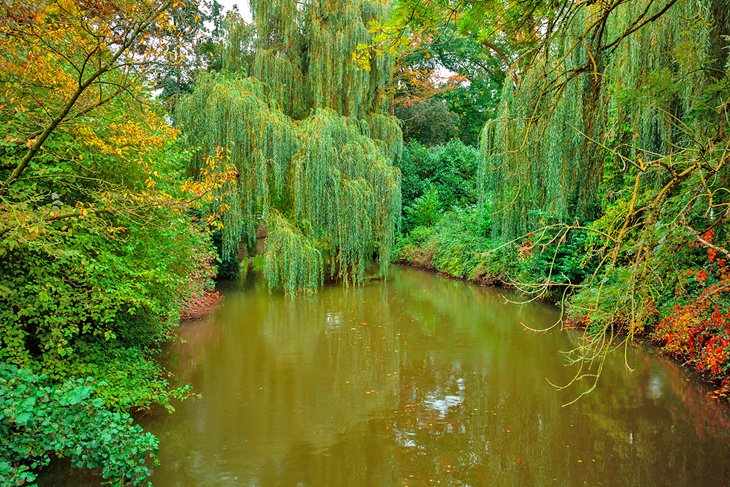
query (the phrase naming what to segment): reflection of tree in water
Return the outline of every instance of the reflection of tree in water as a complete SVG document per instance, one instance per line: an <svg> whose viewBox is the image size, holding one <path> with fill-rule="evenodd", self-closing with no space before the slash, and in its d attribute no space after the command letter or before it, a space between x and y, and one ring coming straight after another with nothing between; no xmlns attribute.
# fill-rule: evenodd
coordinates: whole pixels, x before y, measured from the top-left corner
<svg viewBox="0 0 730 487"><path fill-rule="evenodd" d="M530 437L546 413L537 413L535 392L546 385L538 363L543 353L519 344L526 337L515 330L526 317L523 308L505 305L499 293L452 281L424 280L416 273L399 273L404 288L416 291L398 293L404 309L411 310L410 317L417 324L423 316L436 316L434 322L426 327L415 326L401 332L407 354L401 365L401 387L400 404L392 420L395 442L399 445L398 458L403 478L411 485L428 485L433 481L454 485L501 485L512 482L522 485L537 485L530 452L519 446L531 444ZM515 368L509 354L518 354L524 358L521 366ZM435 336L449 341L438 347L429 346ZM529 306L529 312L540 313L547 310L539 306ZM526 378L536 382L533 387L523 387ZM536 373L524 376L529 369Z"/></svg>
<svg viewBox="0 0 730 487"><path fill-rule="evenodd" d="M352 423L356 424L377 412L392 407L397 394L399 359L398 337L390 315L388 297L386 289L333 289L314 296L288 300L268 311L263 327L263 337L267 356L277 363L261 371L267 375L261 382L272 385L284 380L289 393L275 397L265 397L262 407L275 410L294 409L301 410L302 435L314 425L319 425L333 436ZM318 448L327 447L333 442L312 442ZM312 403L318 406L312 410Z"/></svg>
<svg viewBox="0 0 730 487"><path fill-rule="evenodd" d="M680 367L669 359L656 357L647 353L641 356L648 362L653 362L657 368L661 365L673 395L682 400L674 403L673 414L677 415L681 420L691 424L698 438L703 439L710 438L716 431L730 431L730 412L727 405L709 396L709 387L701 383L701 378ZM727 478L730 479L730 470L727 470Z"/></svg>
<svg viewBox="0 0 730 487"><path fill-rule="evenodd" d="M220 340L220 331L214 314L201 319L182 323L177 330L179 342L163 352L162 358L168 370L174 370L175 383L186 384L192 381L192 377L199 368L201 362L205 356L204 352L206 348L212 346Z"/></svg>
<svg viewBox="0 0 730 487"><path fill-rule="evenodd" d="M218 334L201 333L209 343L191 353L186 363L199 365L191 376L201 387L205 399L182 406L183 414L170 417L173 423L189 417L187 423L158 426L164 445L186 445L162 460L166 469L179 469L176 479L191 485L406 485L583 485L677 485L702 483L728 464L727 445L718 448L718 422L697 428L699 411L702 396L681 386L686 381L647 356L633 351L629 361L637 371L627 374L618 355L604 371L600 388L568 409L559 406L575 397L575 390L555 391L545 379L565 383L572 375L557 351L570 349L570 336L559 331L534 335L519 324L552 324L556 311L543 305L505 306L500 293L410 270L398 270L387 283L355 289L327 288L319 295L287 299L254 290L231 295L217 316Z"/></svg>
<svg viewBox="0 0 730 487"><path fill-rule="evenodd" d="M210 472L201 478L225 479L233 470L245 476L255 471L264 478L275 478L292 456L317 455L336 443L345 430L367 428L369 418L383 416L397 401L399 358L398 336L390 315L387 287L377 286L353 289L327 289L316 295L290 299L258 292L228 295L225 307L218 315L220 336L209 341L196 359L184 358L187 363L200 363L200 370L192 374L203 387L203 400L184 406L195 420L194 435L203 442L192 446L185 459L177 459L182 469L185 462L195 471L197 464L220 468L219 475ZM238 465L222 463L216 458L221 449L233 449L241 456ZM163 444L177 439L164 436ZM226 375L219 378L211 376L222 372ZM163 458L164 463L175 460Z"/></svg>
<svg viewBox="0 0 730 487"><path fill-rule="evenodd" d="M686 376L677 365L657 358L638 347L631 347L627 360L634 370L630 373L624 366L624 356L619 353L611 355L600 379L600 394L590 394L578 403L580 413L596 438L601 439L585 445L586 455L597 458L606 470L621 470L621 483L637 485L698 485L711 478L723 479L723 473L730 473L730 445L726 442L716 442L717 438L703 438L701 424L711 432L728 431L728 412L722 405L714 403L700 390L690 390L694 387L686 381ZM698 410L697 403L715 412Z"/></svg>
<svg viewBox="0 0 730 487"><path fill-rule="evenodd" d="M393 440L398 446L400 470L410 485L427 485L433 480L452 485L540 485L554 478L561 484L622 485L692 485L699 479L713 478L707 467L719 469L720 479L728 464L728 447L717 448L716 432L728 429L726 422L715 423L706 429L715 433L714 441L701 442L691 426L700 417L717 417L692 409L684 397L662 398L667 378L663 368L646 355L633 350L630 359L637 369L630 377L625 374L620 355L615 356L602 381L601 389L567 410L559 405L573 398L576 390L559 392L546 387L546 376L554 381L567 380L572 372L549 358L568 345L566 334L534 337L514 331L523 322L551 323L550 311L541 306L504 306L492 292L454 282L438 289L420 288L416 276L401 273L409 292L399 289L400 306L411 311L410 317L416 324L421 313L438 317L430 327L414 326L402 331L404 359L401 365L401 402L392 420ZM438 336L447 337L450 342L422 349L417 344ZM710 402L700 393L692 398L706 405ZM692 451L686 448L687 443L702 445Z"/></svg>

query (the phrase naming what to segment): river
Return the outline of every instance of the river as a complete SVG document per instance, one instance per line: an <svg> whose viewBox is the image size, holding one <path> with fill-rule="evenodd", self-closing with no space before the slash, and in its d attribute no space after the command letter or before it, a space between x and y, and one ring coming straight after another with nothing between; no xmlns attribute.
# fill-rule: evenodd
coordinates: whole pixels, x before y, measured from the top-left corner
<svg viewBox="0 0 730 487"><path fill-rule="evenodd" d="M639 346L629 347L626 368L623 352L610 355L596 390L565 408L588 385L579 383L560 391L550 384L567 384L575 373L561 353L576 346L579 334L558 329L539 334L525 327L547 327L558 319L556 308L540 303L520 305L507 302L518 297L503 290L484 288L397 266L386 281L357 288L328 287L316 295L288 298L268 292L261 282L224 290L225 304L209 319L182 324L179 335L186 341L171 348L166 361L180 382L192 384L201 397L181 403L173 415L161 413L142 418L142 424L161 439L160 462L152 478L154 486L513 486L680 486L727 485L730 480L730 413L725 405L707 396L707 388L675 364ZM69 486L95 485L74 475L66 478ZM54 474L48 485L62 485Z"/></svg>

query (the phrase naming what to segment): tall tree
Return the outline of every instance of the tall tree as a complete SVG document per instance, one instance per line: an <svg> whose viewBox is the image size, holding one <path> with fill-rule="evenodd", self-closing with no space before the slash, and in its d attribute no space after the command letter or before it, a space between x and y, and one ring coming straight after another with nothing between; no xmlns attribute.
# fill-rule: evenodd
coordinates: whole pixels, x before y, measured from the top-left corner
<svg viewBox="0 0 730 487"><path fill-rule="evenodd" d="M161 90L159 95L163 100L175 95L192 91L196 75L204 71L215 71L221 69L225 18L221 4L216 0L178 0L169 8L170 29L176 33L177 41L167 45L168 56L176 61L156 66L151 75L157 88Z"/></svg>
<svg viewBox="0 0 730 487"><path fill-rule="evenodd" d="M392 57L369 52L364 62L356 62L359 46L370 44L369 22L387 14L388 2L364 0L323 1L274 0L252 2L253 28L241 22L230 27L225 74L208 77L180 106L177 114L182 127L199 146L192 163L199 169L206 157L223 152L237 172L237 192L219 193L219 204L224 210L223 251L233 254L243 241L252 245L261 224L270 232L265 253L265 273L271 285L284 287L288 292L316 289L323 281L326 268L332 276L354 283L362 282L373 252L378 254L382 271L386 266L400 209L399 174L391 162L400 156L402 141L401 131L393 117L387 116L391 96L387 90L392 68ZM254 78L242 78L248 69Z"/></svg>
<svg viewBox="0 0 730 487"><path fill-rule="evenodd" d="M520 85L505 84L500 117L486 127L483 140L485 154L484 181L495 196L499 212L495 228L496 236L511 238L531 231L548 216L559 222L590 221L600 216L605 177L616 178L616 162L644 171L643 162L661 160L707 136L707 129L694 124L701 133L687 138L681 135L688 132L677 125L680 120L697 120L688 115L705 106L707 90L714 77L725 78L721 70L710 77L711 65L725 64L707 49L722 30L711 15L710 3L699 9L691 2L676 0L646 0L638 4L621 0L607 3L585 5L569 2L551 13L544 22L552 29L543 34L531 66L522 73ZM697 30L685 30L681 19L695 19Z"/></svg>
<svg viewBox="0 0 730 487"><path fill-rule="evenodd" d="M711 344L724 340L726 324L723 320L730 288L723 259L716 265L717 255L729 257L727 223L730 218L728 136L730 87L727 54L730 23L716 0L614 0L606 2L565 2L548 13L530 65L523 68L519 84L505 84L498 118L484 127L480 184L484 200L491 199L495 209L493 234L499 241L526 240L552 246L552 264L572 233L588 232L582 266L593 260L594 270L580 286L581 291L573 300L575 314L585 315L590 337L575 359L585 365L612 346L617 328L630 337L660 322L674 353L703 349L696 355L710 354ZM705 267L696 280L687 278L682 269ZM687 304L678 320L670 317L681 309L668 309L671 302ZM546 290L548 279L532 288ZM712 277L712 285L706 285L708 272ZM719 356L727 358L727 346Z"/></svg>
<svg viewBox="0 0 730 487"><path fill-rule="evenodd" d="M382 44L393 43L392 36L396 31L402 40L394 42L397 51L396 76L394 81L396 93L396 113L404 122L404 132L408 134L414 112L433 113L438 122L444 118L438 112L438 101L446 103L449 111L458 116L458 136L465 143L476 146L484 123L495 116L502 85L511 65L504 57L507 52L516 53L516 46L505 45L499 49L501 56L486 47L469 31L461 31L460 25L456 21L449 22L444 19L425 24L418 24L410 17L409 3L399 4L398 16L382 29L393 31ZM426 140L418 139L423 143L430 143Z"/></svg>
<svg viewBox="0 0 730 487"><path fill-rule="evenodd" d="M159 104L152 100L148 74L153 67L172 61L166 44L177 39L169 17L172 1L111 1L83 2L56 0L41 2L2 3L0 35L0 197L0 360L47 374L53 381L92 375L107 383L98 392L109 403L121 408L144 407L168 401L167 381L150 355L179 321L181 302L207 287L213 267L204 226L193 215L200 194L190 194L191 185L183 185L184 167L178 132L164 120ZM136 376L140 382L132 385L127 378Z"/></svg>
<svg viewBox="0 0 730 487"><path fill-rule="evenodd" d="M170 408L169 399L185 392L171 387L167 374L153 356L179 322L182 303L209 289L214 259L205 225L195 216L209 180L184 184L185 154L176 131L165 119L161 105L153 99L150 73L179 61L171 43L187 41L178 36L171 16L179 4L166 0L0 1L0 322L1 410L12 411L1 420L0 477L18 486L34 480L34 470L48 463L52 455L73 457L73 465L104 466L103 476L111 482L143 484L149 472L144 466L145 458L156 451L157 440L130 426L132 419L116 412L159 404ZM180 53L191 46L180 45Z"/></svg>

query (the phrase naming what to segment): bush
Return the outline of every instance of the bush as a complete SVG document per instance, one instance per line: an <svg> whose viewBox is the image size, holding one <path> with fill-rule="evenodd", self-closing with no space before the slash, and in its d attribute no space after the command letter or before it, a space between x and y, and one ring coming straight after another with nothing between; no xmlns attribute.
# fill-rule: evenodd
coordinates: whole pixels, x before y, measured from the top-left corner
<svg viewBox="0 0 730 487"><path fill-rule="evenodd" d="M482 254L491 248L491 240L487 237L489 229L489 216L475 207L471 207L464 209L456 209L445 214L435 226L436 245L433 261L434 268L451 276L472 279L476 278L476 271Z"/></svg>
<svg viewBox="0 0 730 487"><path fill-rule="evenodd" d="M397 254L399 259L407 263L433 269L460 278L476 279L482 256L492 246L488 236L491 218L487 213L474 207L463 209L455 209L442 215L433 226L417 226L406 236L400 240Z"/></svg>
<svg viewBox="0 0 730 487"><path fill-rule="evenodd" d="M181 302L198 296L212 285L215 256L206 225L198 216L200 203L184 178L187 153L181 149L176 133L157 111L145 112L141 106L121 106L121 102L104 107L109 117L83 129L84 135L58 132L45 153L46 164L32 167L34 177L17 181L9 192L0 215L0 360L43 374L58 382L92 375L108 384L96 390L113 408L148 407L155 402L168 406L168 382L161 368L154 361L154 353L172 336L180 318ZM145 130L136 130L143 121Z"/></svg>
<svg viewBox="0 0 730 487"><path fill-rule="evenodd" d="M441 202L438 191L433 187L428 189L425 193L414 200L413 203L404 210L406 215L405 224L406 230L421 226L431 227L438 219L441 213Z"/></svg>
<svg viewBox="0 0 730 487"><path fill-rule="evenodd" d="M151 434L143 431L128 414L110 411L104 407L104 400L94 396L97 383L91 378L71 380L63 383L49 384L44 376L38 376L27 370L0 362L0 476L8 482L2 485L21 485L34 482L38 469L48 465L52 457L69 458L73 467L99 469L104 480L120 484L130 482L134 485L145 485L150 474L146 461L155 459L158 451L158 440Z"/></svg>
<svg viewBox="0 0 730 487"><path fill-rule="evenodd" d="M155 225L138 222L121 214L96 213L99 203L91 213L83 214L73 208L65 210L74 216L46 224L39 234L33 227L16 229L0 241L0 360L43 373L57 382L90 374L117 386L107 398L110 404L148 408L153 402L167 403L164 392L167 382L160 367L153 362L153 353L171 336L180 316L180 302L190 294L191 276L200 275L199 255L211 255L205 238L185 216L167 213L163 208L147 210L146 215ZM140 381L154 385L154 394L147 388L138 388ZM135 380L121 381L122 371L128 371ZM125 228L112 234L108 228Z"/></svg>
<svg viewBox="0 0 730 487"><path fill-rule="evenodd" d="M582 229L567 230L563 227L559 227L556 231L542 233L539 238L528 238L520 242L522 256L518 278L521 282L547 283L553 286L557 285L580 284L586 276L595 270L595 259L587 259L585 249L587 232Z"/></svg>
<svg viewBox="0 0 730 487"><path fill-rule="evenodd" d="M406 144L402 159L397 163L402 175L402 205L404 209L413 204L415 200L431 188L436 189L439 194L441 211L448 211L455 206L464 207L476 204L476 176L478 152L475 148L468 146L457 140L454 140L445 145L428 148L416 142Z"/></svg>

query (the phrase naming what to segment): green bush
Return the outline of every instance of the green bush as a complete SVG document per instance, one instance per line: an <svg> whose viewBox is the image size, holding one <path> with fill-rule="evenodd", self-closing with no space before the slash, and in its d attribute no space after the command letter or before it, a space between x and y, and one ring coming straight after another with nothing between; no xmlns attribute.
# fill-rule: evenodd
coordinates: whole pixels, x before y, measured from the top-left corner
<svg viewBox="0 0 730 487"><path fill-rule="evenodd" d="M132 485L145 485L150 474L147 461L155 461L158 450L158 439L146 432L126 413L114 412L104 407L104 400L95 396L96 382L91 378L71 380L61 383L48 383L45 376L36 375L27 370L0 362L0 476L4 481L3 485L22 485L34 482L37 471L50 463L52 456L69 459L75 468L99 469L104 480L119 484L130 481Z"/></svg>
<svg viewBox="0 0 730 487"><path fill-rule="evenodd" d="M412 264L427 267L460 278L477 279L483 253L490 249L491 241L488 237L491 218L487 212L472 206L464 209L456 208L444 214L431 226L417 226L407 235L400 240L397 254L400 260Z"/></svg>
<svg viewBox="0 0 730 487"><path fill-rule="evenodd" d="M445 214L435 226L435 238L436 244L434 252L433 263L435 269L450 275L461 278L475 278L480 256L491 248L491 240L487 237L489 226L489 216L475 207L470 207L465 209L456 209Z"/></svg>
<svg viewBox="0 0 730 487"><path fill-rule="evenodd" d="M438 191L432 187L427 190L424 194L415 199L411 205L404 209L406 215L405 224L405 229L410 229L421 226L431 226L437 221L441 214L441 202Z"/></svg>
<svg viewBox="0 0 730 487"><path fill-rule="evenodd" d="M457 140L454 140L443 146L433 148L429 171L429 179L439 192L441 198L443 210L447 211L456 206L461 207L467 207L477 203L476 183L477 163L478 153L476 149Z"/></svg>
<svg viewBox="0 0 730 487"><path fill-rule="evenodd" d="M522 247L529 246L527 254L520 262L520 268L518 274L518 279L523 282L532 282L537 283L548 282L552 285L575 284L580 284L588 274L595 270L596 262L595 256L590 259L586 257L586 246L587 232L582 229L577 229L566 231L564 227L560 227L554 232L546 232L538 238L528 238L521 242Z"/></svg>
<svg viewBox="0 0 730 487"><path fill-rule="evenodd" d="M96 391L113 408L149 407L156 402L169 407L168 380L153 358L162 344L172 338L180 317L182 301L211 284L215 254L204 222L200 221L198 208L184 181L188 154L182 148L173 131L156 112L142 113L142 108L118 103L106 105L109 117L88 128L84 137L62 131L54 135L40 161L29 168L28 177L17 181L6 194L5 211L0 212L0 359L60 382L90 375L107 384ZM119 138L118 130L146 119L150 122L136 139ZM126 150L128 143L136 150Z"/></svg>
<svg viewBox="0 0 730 487"><path fill-rule="evenodd" d="M396 163L401 172L401 194L403 207L409 205L418 197L423 194L428 182L423 171L423 165L419 162L430 157L428 148L417 143L406 144L404 148L402 156Z"/></svg>
<svg viewBox="0 0 730 487"><path fill-rule="evenodd" d="M515 284L524 285L525 289L546 284L553 291L566 284L578 284L596 269L595 257L589 260L586 256L586 230L573 230L566 232L564 227L556 234L547 232L538 236L532 235L518 241L509 243L497 243L491 239L492 212L489 207L481 208L474 206L463 208L456 207L442 215L432 224L432 218L422 218L423 213L432 216L434 203L429 196L433 189L417 199L415 204L407 210L409 219L413 214L419 217L417 225L399 240L397 257L404 262L433 269L455 277L487 282Z"/></svg>
<svg viewBox="0 0 730 487"><path fill-rule="evenodd" d="M476 204L476 176L478 152L475 148L468 146L457 140L453 140L444 146L426 147L416 142L412 142L406 145L401 160L397 163L401 171L402 205L404 209L412 205L415 200L431 188L435 188L439 194L441 211L448 211L455 206L464 207Z"/></svg>
<svg viewBox="0 0 730 487"><path fill-rule="evenodd" d="M0 359L48 375L51 379L61 381L90 374L118 386L106 399L120 406L148 407L153 402L165 403L166 380L153 360L153 353L171 336L180 316L180 299L189 292L190 277L197 272L197 256L210 252L205 238L184 215L171 214L162 209L146 209L146 215L155 226L118 213L111 215L97 211L82 215L75 209L60 209L74 216L44 225L42 233L35 233L33 227L16 229L0 241L0 342ZM142 380L154 385L154 395L149 389L137 387ZM110 228L124 227L124 232L109 233ZM120 380L126 370L130 380Z"/></svg>

